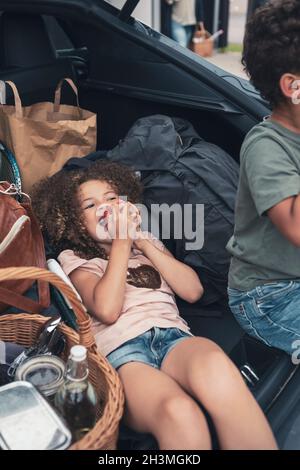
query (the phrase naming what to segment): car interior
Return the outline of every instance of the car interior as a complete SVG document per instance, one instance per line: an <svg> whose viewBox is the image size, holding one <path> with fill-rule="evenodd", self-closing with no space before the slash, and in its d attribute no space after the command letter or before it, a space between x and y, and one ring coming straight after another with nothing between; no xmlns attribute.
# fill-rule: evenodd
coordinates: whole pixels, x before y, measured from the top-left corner
<svg viewBox="0 0 300 470"><path fill-rule="evenodd" d="M136 120L144 116L159 114L181 117L191 122L201 137L220 146L238 162L240 147L246 133L255 122L253 114L230 104L229 95L222 95L220 86L211 82L211 75L202 81L177 64L169 61L161 54L146 48L140 43L132 40L129 36L120 37L116 29L101 23L90 25L63 14L59 15L5 11L0 15L0 80L13 80L18 86L23 105L28 105L40 101L52 101L55 87L62 77L72 77L79 89L80 106L98 114L98 150L111 149L123 138ZM235 320L225 301L206 306L192 305L178 300L179 309L183 318L188 322L193 334L210 338L219 344L237 365L246 382L265 412L268 413L285 385L294 375L296 368L285 353L269 347L246 335ZM155 443L151 437L138 435L121 425L119 449L144 449L155 448ZM66 87L63 95L66 103L73 104L73 96ZM7 103L12 104L12 96L7 89ZM145 29L144 35L153 35ZM143 29L143 25L131 27Z"/></svg>

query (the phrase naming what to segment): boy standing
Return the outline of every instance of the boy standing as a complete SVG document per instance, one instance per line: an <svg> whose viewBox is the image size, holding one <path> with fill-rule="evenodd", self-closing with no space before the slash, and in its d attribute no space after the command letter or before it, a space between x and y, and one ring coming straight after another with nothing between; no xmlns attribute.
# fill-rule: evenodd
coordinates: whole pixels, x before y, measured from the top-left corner
<svg viewBox="0 0 300 470"><path fill-rule="evenodd" d="M254 14L247 26L244 44L243 62L253 84L270 103L272 108L271 116L248 133L241 150L240 180L236 206L236 218L234 234L228 243L227 248L232 255L229 277L228 295L230 308L238 321L249 334L272 346L279 348L290 354L300 345L294 341L300 340L300 78L300 2L296 0L274 0Z"/></svg>

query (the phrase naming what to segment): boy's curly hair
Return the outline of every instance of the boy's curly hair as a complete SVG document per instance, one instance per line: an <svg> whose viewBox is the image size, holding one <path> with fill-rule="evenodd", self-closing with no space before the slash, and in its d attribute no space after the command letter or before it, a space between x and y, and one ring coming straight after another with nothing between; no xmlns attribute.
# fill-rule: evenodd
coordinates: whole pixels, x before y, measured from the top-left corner
<svg viewBox="0 0 300 470"><path fill-rule="evenodd" d="M90 180L100 180L109 183L119 196L125 195L131 203L136 203L140 201L142 189L137 177L129 168L116 163L100 160L87 168L68 171L61 171L52 176L42 180L33 187L31 195L32 199L32 207L40 225L41 230L54 251L55 256L65 249L72 249L80 258L91 259L97 256L106 259L106 254L99 244L90 237L84 225L78 197L78 190L80 185Z"/></svg>
<svg viewBox="0 0 300 470"><path fill-rule="evenodd" d="M272 107L280 105L285 99L280 89L279 81L282 75L286 73L300 74L300 0L273 0L257 10L247 24L246 29L242 62L253 84L261 93L263 97L269 101Z"/></svg>

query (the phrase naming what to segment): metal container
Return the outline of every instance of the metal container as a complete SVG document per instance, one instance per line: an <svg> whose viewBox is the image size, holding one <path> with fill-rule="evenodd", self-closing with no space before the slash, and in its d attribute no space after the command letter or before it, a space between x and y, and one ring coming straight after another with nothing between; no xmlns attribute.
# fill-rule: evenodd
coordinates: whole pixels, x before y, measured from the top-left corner
<svg viewBox="0 0 300 470"><path fill-rule="evenodd" d="M52 402L57 391L63 383L64 381L65 364L59 357L51 355L39 355L32 358L28 359L17 368L15 376L15 380L21 380L29 382L35 386L40 392L42 394Z"/></svg>
<svg viewBox="0 0 300 470"><path fill-rule="evenodd" d="M28 382L19 381L0 387L0 447L5 450L51 450L66 449L71 444L71 434L63 422L42 395L37 391L33 385Z"/></svg>

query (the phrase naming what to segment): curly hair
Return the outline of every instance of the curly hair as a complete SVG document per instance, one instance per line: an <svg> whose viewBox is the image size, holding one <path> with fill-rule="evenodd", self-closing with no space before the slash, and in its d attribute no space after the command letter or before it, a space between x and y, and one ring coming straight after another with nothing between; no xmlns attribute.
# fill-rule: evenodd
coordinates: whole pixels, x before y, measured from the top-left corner
<svg viewBox="0 0 300 470"><path fill-rule="evenodd" d="M273 108L283 103L285 98L281 91L279 82L283 74L288 73L300 74L300 0L273 0L257 10L247 24L244 43L242 62L254 86L260 91L262 96L270 103Z"/></svg>
<svg viewBox="0 0 300 470"><path fill-rule="evenodd" d="M51 246L56 256L65 249L72 249L80 258L91 259L95 257L107 258L104 250L89 235L83 222L83 214L78 203L78 190L80 185L88 181L97 179L109 183L118 195L126 195L129 201L137 204L141 198L142 189L137 177L129 168L119 164L101 160L84 169L76 169L69 171L62 171L37 183L32 190L32 206L43 234Z"/></svg>

